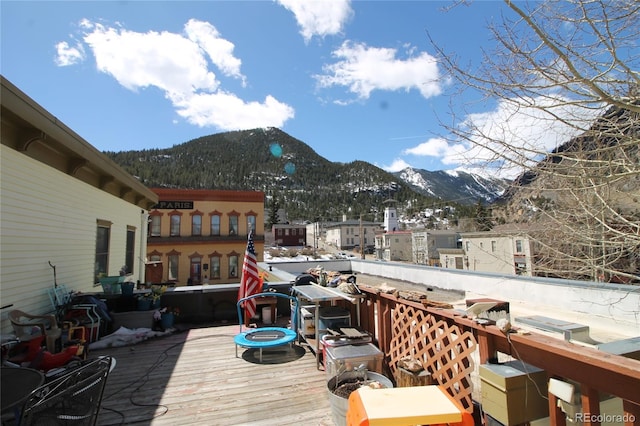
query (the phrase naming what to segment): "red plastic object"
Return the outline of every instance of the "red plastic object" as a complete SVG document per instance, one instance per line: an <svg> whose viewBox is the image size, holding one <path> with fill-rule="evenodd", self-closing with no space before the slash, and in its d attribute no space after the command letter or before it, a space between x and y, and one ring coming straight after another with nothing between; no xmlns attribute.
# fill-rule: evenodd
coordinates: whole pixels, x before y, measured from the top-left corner
<svg viewBox="0 0 640 426"><path fill-rule="evenodd" d="M59 353L53 354L47 351L43 351L36 356L31 362L30 367L47 372L46 371L63 366L68 363L71 359L77 355L79 347L74 345L68 347L63 351Z"/></svg>

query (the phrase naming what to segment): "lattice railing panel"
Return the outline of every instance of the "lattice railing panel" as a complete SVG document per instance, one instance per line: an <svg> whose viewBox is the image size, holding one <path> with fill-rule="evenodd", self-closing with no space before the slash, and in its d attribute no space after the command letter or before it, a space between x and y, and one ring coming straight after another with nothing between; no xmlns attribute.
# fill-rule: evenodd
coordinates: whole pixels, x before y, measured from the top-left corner
<svg viewBox="0 0 640 426"><path fill-rule="evenodd" d="M425 368L431 375L434 381L446 389L454 398L458 400L467 411L473 412L471 373L473 369L472 355L478 343L470 332L463 332L456 326L449 326L445 321L439 321L424 311L408 306L399 304L395 306L392 318L392 335L389 354L390 359L389 366L395 378L397 371L397 364L401 358L409 356L420 360Z"/></svg>

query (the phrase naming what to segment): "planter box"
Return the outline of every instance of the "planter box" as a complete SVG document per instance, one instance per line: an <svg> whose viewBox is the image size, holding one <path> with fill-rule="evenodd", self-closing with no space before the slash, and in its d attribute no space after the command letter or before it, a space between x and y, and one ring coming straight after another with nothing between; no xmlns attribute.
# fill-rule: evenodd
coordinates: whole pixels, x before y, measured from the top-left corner
<svg viewBox="0 0 640 426"><path fill-rule="evenodd" d="M114 331L121 327L125 327L129 329L144 328L152 328L154 324L153 314L154 310L149 310L147 311L133 311L117 313L111 313L113 321L113 327Z"/></svg>

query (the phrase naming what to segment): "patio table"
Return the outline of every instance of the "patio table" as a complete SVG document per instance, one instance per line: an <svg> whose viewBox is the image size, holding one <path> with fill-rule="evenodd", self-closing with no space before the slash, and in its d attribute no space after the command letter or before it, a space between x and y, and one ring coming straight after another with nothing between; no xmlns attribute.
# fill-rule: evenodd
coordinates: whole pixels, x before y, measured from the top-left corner
<svg viewBox="0 0 640 426"><path fill-rule="evenodd" d="M19 418L20 408L31 392L40 386L44 383L45 377L43 373L34 369L18 367L0 367L1 404L0 404L2 413L8 412L13 409L17 419Z"/></svg>
<svg viewBox="0 0 640 426"><path fill-rule="evenodd" d="M319 314L320 302L324 302L328 301L333 302L340 299L347 300L356 306L356 318L359 326L360 316L360 302L366 297L362 294L347 294L335 288L324 287L316 284L310 284L306 285L300 285L292 287L292 292L300 299L306 300L314 304L314 320L315 334L313 338L309 338L304 335L304 330L298 334L309 343L311 343L312 348L316 356L316 363L318 369L320 365L320 347L319 324ZM296 317L301 318L299 311Z"/></svg>

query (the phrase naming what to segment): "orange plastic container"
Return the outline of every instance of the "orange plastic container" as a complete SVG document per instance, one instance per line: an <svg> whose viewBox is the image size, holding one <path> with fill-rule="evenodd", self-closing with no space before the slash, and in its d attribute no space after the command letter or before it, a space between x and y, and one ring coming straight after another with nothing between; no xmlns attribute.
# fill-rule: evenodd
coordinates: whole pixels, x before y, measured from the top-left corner
<svg viewBox="0 0 640 426"><path fill-rule="evenodd" d="M435 384L430 386L374 389L363 387L350 394L346 421L348 426L375 426L430 425L445 425L474 426L473 416L469 413L443 389Z"/></svg>

